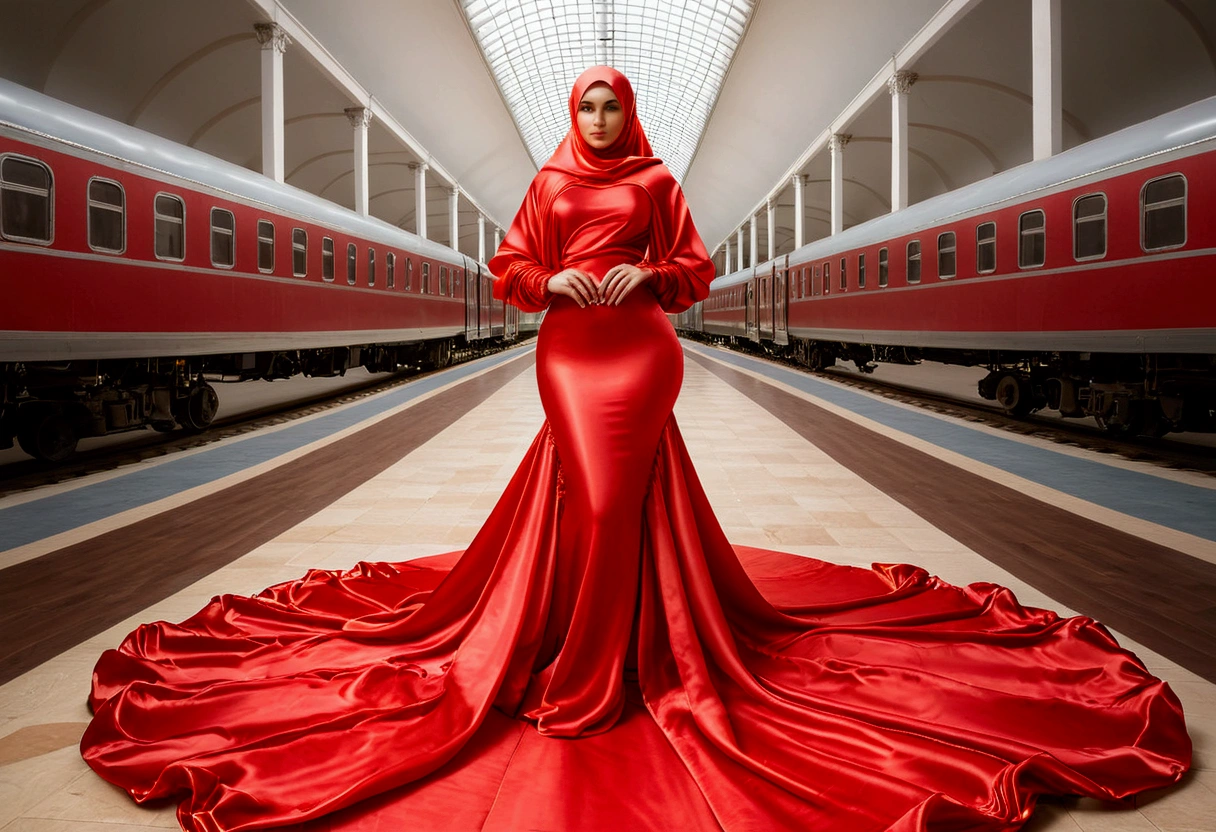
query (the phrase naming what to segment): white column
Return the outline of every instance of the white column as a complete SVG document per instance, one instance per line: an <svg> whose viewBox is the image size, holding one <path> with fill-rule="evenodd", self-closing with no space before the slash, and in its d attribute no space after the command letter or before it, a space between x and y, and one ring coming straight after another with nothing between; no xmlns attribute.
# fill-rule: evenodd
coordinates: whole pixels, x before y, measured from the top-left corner
<svg viewBox="0 0 1216 832"><path fill-rule="evenodd" d="M419 237L427 238L427 208L426 185L426 172L429 166L419 163L413 163L409 166L414 172L414 183L416 199L416 225L415 232Z"/></svg>
<svg viewBox="0 0 1216 832"><path fill-rule="evenodd" d="M736 235L737 257L737 270L743 270L745 266L744 255L744 232L741 225L737 230Z"/></svg>
<svg viewBox="0 0 1216 832"><path fill-rule="evenodd" d="M363 107L354 107L344 110L354 130L354 166L355 210L362 215L367 215L369 202L368 145L368 129L372 115L371 110Z"/></svg>
<svg viewBox="0 0 1216 832"><path fill-rule="evenodd" d="M750 242L749 259L749 266L753 268L758 264L758 212L750 217L749 244Z"/></svg>
<svg viewBox="0 0 1216 832"><path fill-rule="evenodd" d="M1033 106L1033 155L1035 160L1046 158L1062 151L1062 71L1061 0L1032 0L1032 84Z"/></svg>
<svg viewBox="0 0 1216 832"><path fill-rule="evenodd" d="M494 236L493 253L496 254L500 246L503 233L501 228L496 227L495 229Z"/></svg>
<svg viewBox="0 0 1216 832"><path fill-rule="evenodd" d="M908 202L908 92L918 76L912 71L897 71L887 82L892 104L892 117L891 212L907 207Z"/></svg>
<svg viewBox="0 0 1216 832"><path fill-rule="evenodd" d="M775 202L772 197L768 197L766 201L767 241L767 259L775 258Z"/></svg>
<svg viewBox="0 0 1216 832"><path fill-rule="evenodd" d="M723 275L733 273L732 262L732 243L729 237L725 240L725 255L723 265Z"/></svg>
<svg viewBox="0 0 1216 832"><path fill-rule="evenodd" d="M449 197L450 245L453 250L459 251L459 194L460 192L458 187L451 187Z"/></svg>
<svg viewBox="0 0 1216 832"><path fill-rule="evenodd" d="M831 234L835 235L843 229L843 150L851 138L850 134L834 134L830 137L829 144L831 155Z"/></svg>
<svg viewBox="0 0 1216 832"><path fill-rule="evenodd" d="M262 144L263 174L280 183L284 181L284 100L283 55L291 40L284 30L275 23L261 23L254 26L257 38L262 47L261 68Z"/></svg>
<svg viewBox="0 0 1216 832"><path fill-rule="evenodd" d="M794 250L801 248L804 244L804 193L805 175L797 174L792 177L794 192Z"/></svg>
<svg viewBox="0 0 1216 832"><path fill-rule="evenodd" d="M485 230L485 215L479 211L478 218L478 241L477 254L478 262L483 263L486 261Z"/></svg>

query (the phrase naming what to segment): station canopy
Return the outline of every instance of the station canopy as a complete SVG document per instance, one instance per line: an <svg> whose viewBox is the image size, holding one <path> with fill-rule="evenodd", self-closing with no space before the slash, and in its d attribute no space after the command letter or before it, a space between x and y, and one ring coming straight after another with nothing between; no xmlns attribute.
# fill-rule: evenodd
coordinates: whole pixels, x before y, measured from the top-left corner
<svg viewBox="0 0 1216 832"><path fill-rule="evenodd" d="M460 0L469 24L537 168L545 163L569 129L568 96L576 78L588 66L605 63L623 72L633 84L638 98L638 114L657 157L662 158L678 181L682 181L693 159L734 54L744 34L755 4L754 0Z"/></svg>

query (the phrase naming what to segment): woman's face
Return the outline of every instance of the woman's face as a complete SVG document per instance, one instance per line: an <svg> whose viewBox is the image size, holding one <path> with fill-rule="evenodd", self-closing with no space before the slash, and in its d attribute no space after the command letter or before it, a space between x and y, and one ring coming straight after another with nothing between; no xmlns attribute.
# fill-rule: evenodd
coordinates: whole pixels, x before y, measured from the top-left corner
<svg viewBox="0 0 1216 832"><path fill-rule="evenodd" d="M610 147L620 135L624 126L625 116L621 105L611 87L601 81L587 89L580 102L577 111L577 125L580 133L589 145L596 149L604 149Z"/></svg>

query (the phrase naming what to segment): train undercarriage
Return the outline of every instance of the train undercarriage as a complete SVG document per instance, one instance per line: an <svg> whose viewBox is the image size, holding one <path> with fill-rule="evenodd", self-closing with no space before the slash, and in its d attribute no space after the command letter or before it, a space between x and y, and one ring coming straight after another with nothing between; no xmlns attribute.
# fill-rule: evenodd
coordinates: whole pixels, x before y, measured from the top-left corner
<svg viewBox="0 0 1216 832"><path fill-rule="evenodd" d="M1216 354L1151 354L1039 352L940 349L814 341L789 336L789 345L728 339L790 358L811 370L821 370L841 362L852 362L861 372L871 372L881 363L913 365L925 361L987 368L988 374L977 383L980 397L998 403L1010 415L1022 417L1041 410L1052 410L1069 419L1091 417L1106 431L1123 437L1146 436L1160 437L1172 431L1216 432Z"/></svg>
<svg viewBox="0 0 1216 832"><path fill-rule="evenodd" d="M80 439L149 428L164 432L179 429L202 432L213 423L220 400L212 383L285 379L300 374L312 377L343 376L348 369L361 366L373 373L444 368L458 355L501 347L501 338L467 341L462 337L411 344L367 345L306 350L230 354L187 358L152 358L0 364L0 449L11 448L15 441L27 454L45 462L63 462L73 455Z"/></svg>

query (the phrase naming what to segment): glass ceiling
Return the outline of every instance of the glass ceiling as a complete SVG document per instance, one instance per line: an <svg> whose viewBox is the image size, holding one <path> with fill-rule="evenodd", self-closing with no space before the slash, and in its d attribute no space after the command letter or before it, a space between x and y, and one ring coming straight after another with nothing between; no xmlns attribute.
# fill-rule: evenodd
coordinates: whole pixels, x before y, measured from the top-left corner
<svg viewBox="0 0 1216 832"><path fill-rule="evenodd" d="M590 65L605 64L617 68L632 81L637 95L639 116L656 155L664 160L678 181L682 181L694 155L734 53L744 32L756 0L459 0L465 14L533 158L539 168L547 160L569 128L568 97L575 78Z"/></svg>

